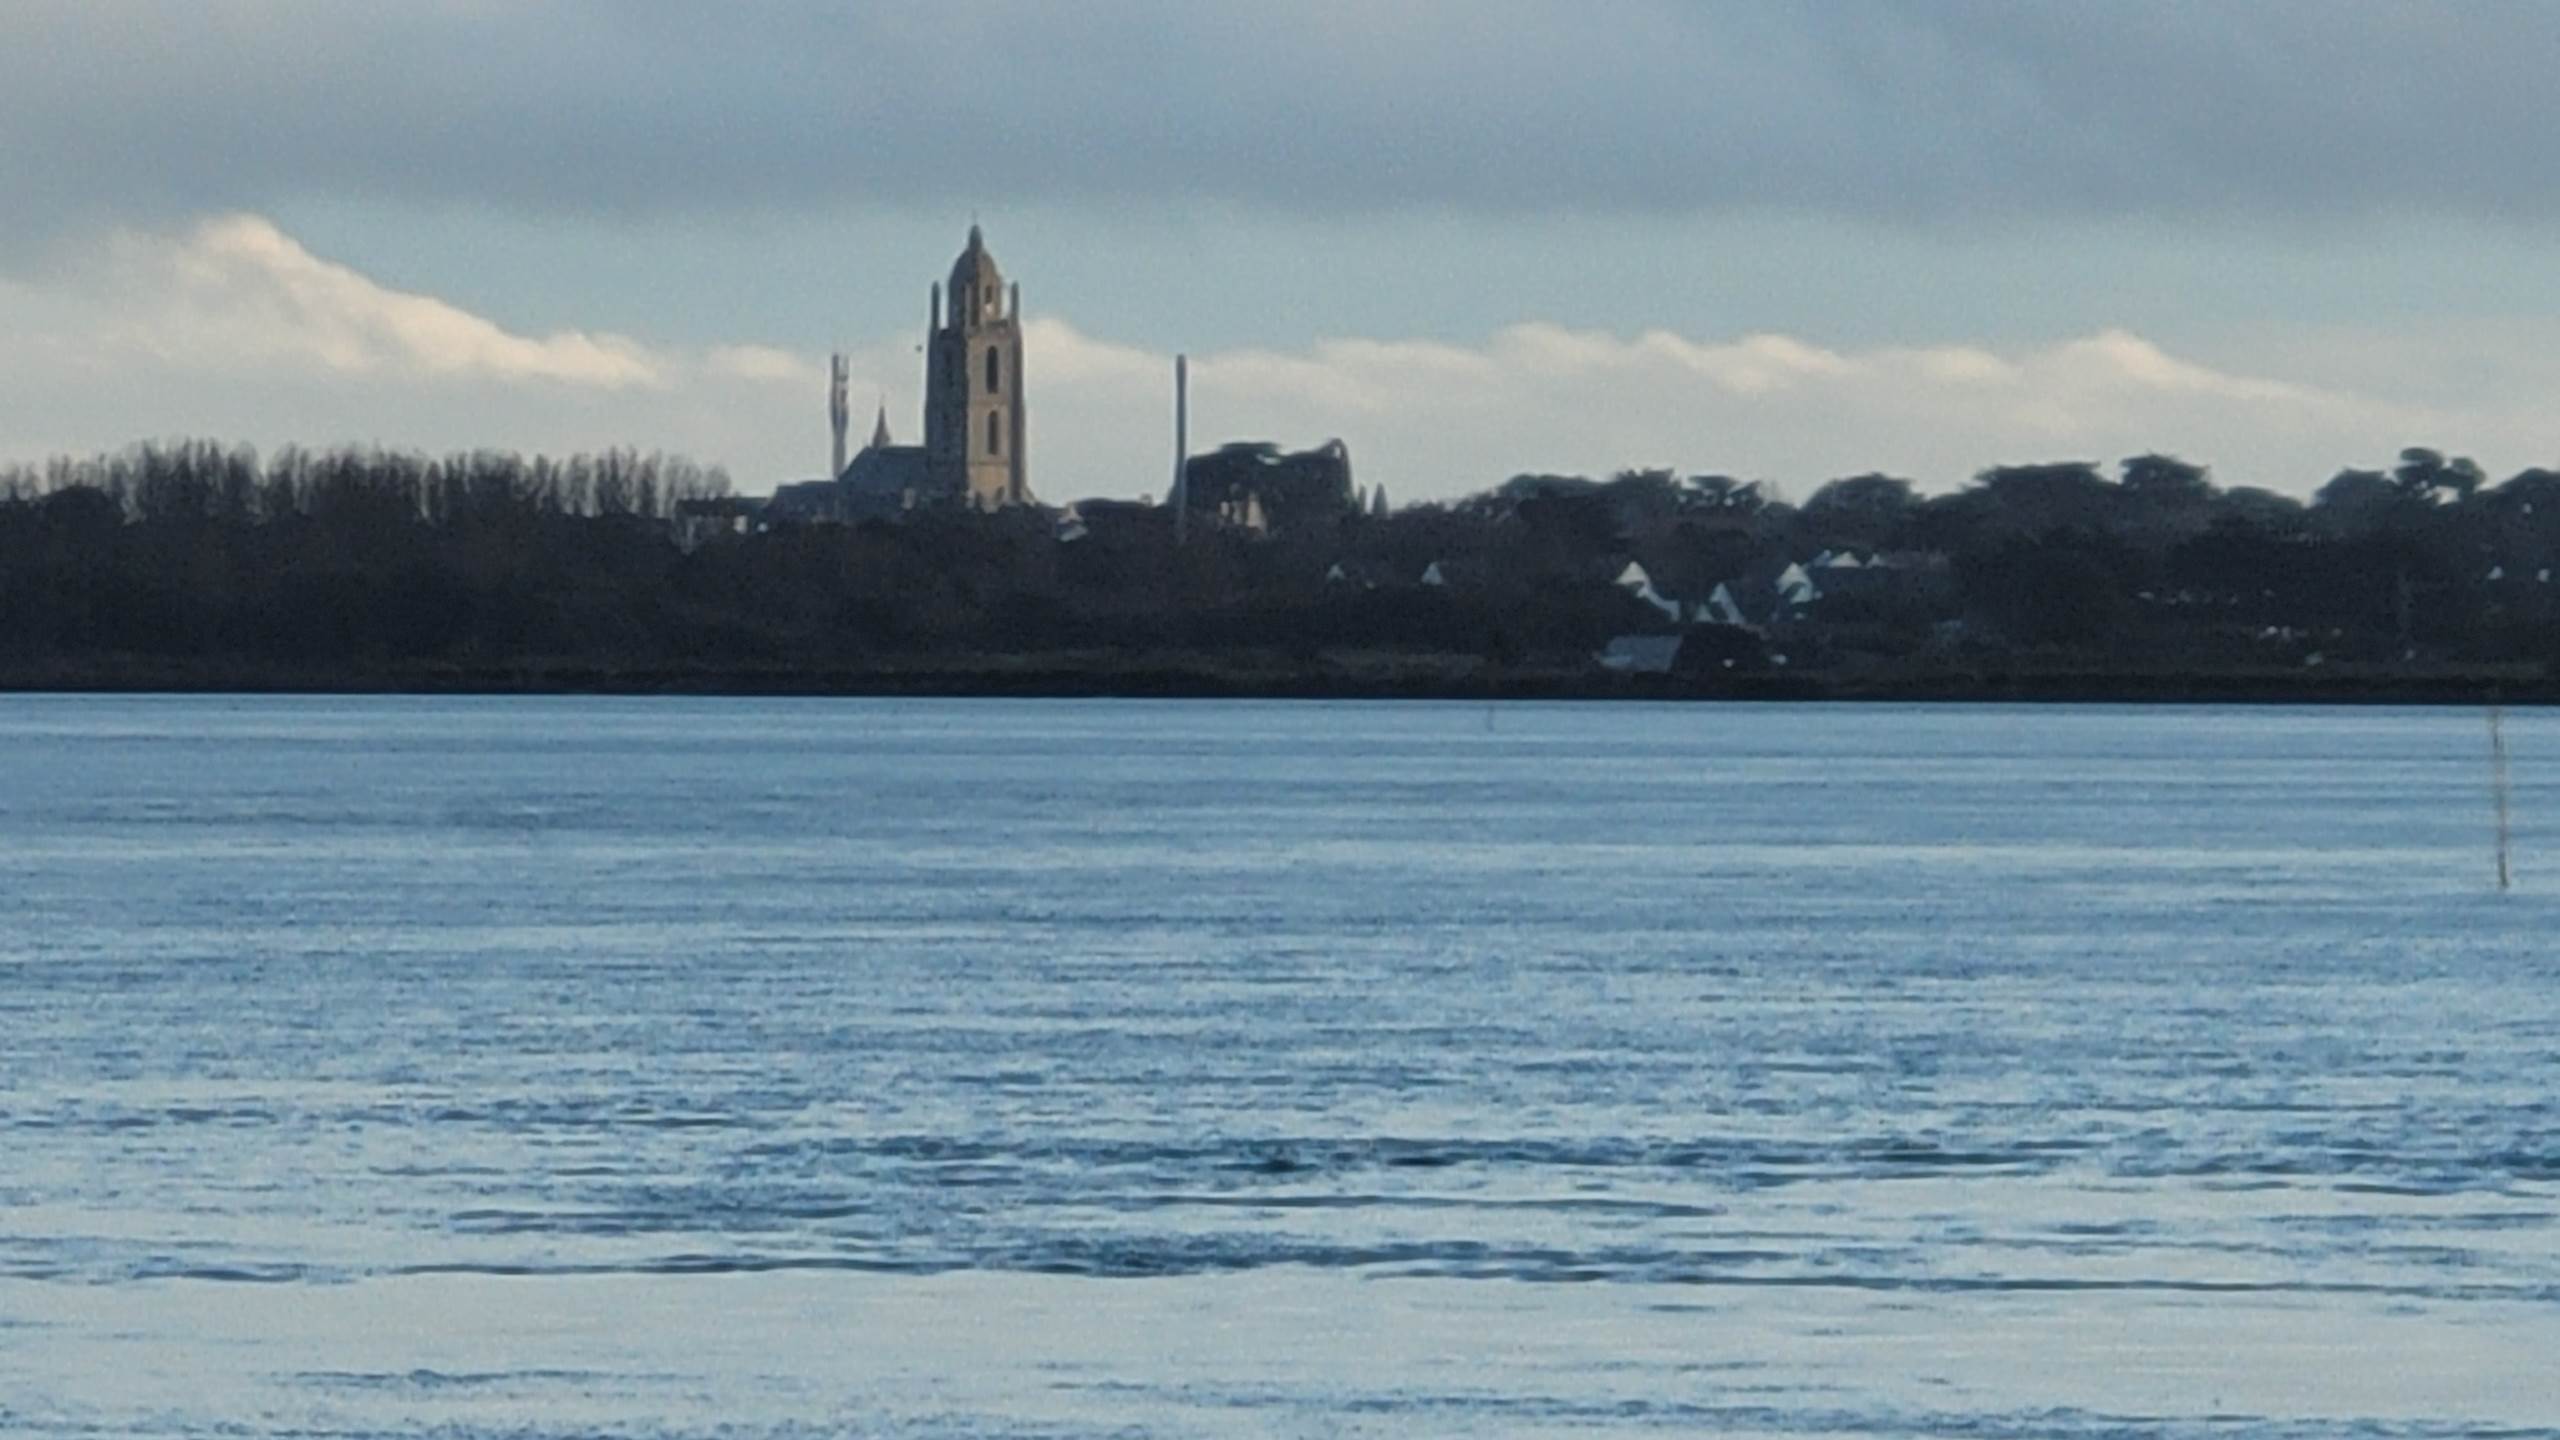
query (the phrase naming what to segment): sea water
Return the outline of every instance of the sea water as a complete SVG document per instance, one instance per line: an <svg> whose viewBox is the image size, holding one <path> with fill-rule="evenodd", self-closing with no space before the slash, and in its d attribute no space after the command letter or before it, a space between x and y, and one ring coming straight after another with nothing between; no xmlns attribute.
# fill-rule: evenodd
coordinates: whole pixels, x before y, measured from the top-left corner
<svg viewBox="0 0 2560 1440"><path fill-rule="evenodd" d="M2295 1436L2560 1432L2560 716L2510 713L2517 886L2496 892L2485 718L2471 710L138 697L0 699L0 1433L124 1436L1579 1435L1626 1433Z"/></svg>

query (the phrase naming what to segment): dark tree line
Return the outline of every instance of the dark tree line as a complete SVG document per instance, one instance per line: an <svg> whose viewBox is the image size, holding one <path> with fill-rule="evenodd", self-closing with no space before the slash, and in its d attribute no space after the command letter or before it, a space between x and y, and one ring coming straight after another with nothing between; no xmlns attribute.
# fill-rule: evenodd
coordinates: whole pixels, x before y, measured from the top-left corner
<svg viewBox="0 0 2560 1440"><path fill-rule="evenodd" d="M1301 666L1363 654L1454 656L1497 667L1579 669L1612 634L1683 627L1720 585L1750 608L1758 644L1799 669L1976 664L1984 656L2195 669L2428 661L2538 666L2555 659L2551 573L2560 567L2560 472L2532 469L2493 484L2470 460L2412 448L2387 469L2344 471L2304 502L2262 489L2218 487L2204 469L2170 456L1996 467L1942 496L1882 473L1838 478L1792 504L1755 482L1723 475L1520 476L1473 497L1378 515L1314 506L1260 536L1208 525L1177 548L1162 514L1123 507L1067 538L1047 512L917 513L898 521L741 531L686 504L726 494L726 476L678 458L619 451L556 460L482 451L440 458L373 449L275 454L189 442L0 470L0 661L20 675L70 676L127 664L329 673L418 667L876 669L1026 657L1185 652ZM1819 596L1781 604L1782 573L1824 554L1857 556L1856 567L1812 572ZM1617 582L1632 559L1676 616Z"/></svg>
<svg viewBox="0 0 2560 1440"><path fill-rule="evenodd" d="M1912 656L1935 648L2203 667L2371 659L2538 662L2554 657L2554 571L2560 571L2560 473L2533 468L2493 485L2473 461L2413 447L2388 470L2350 470L2331 479L2307 502L2259 488L2218 488L2205 468L2159 453L2128 458L2113 469L2081 461L1992 467L1954 493L1924 497L1910 481L1877 473L1832 480L1795 505L1734 477L1628 471L1608 481L1528 475L1451 508L1482 523L1487 545L1511 525L1564 554L1624 550L1640 558L1659 585L1694 596L1721 582L1747 592L1787 564L1831 551L1887 561L1887 574L1814 575L1822 597L1772 627L1795 634L1800 655Z"/></svg>
<svg viewBox="0 0 2560 1440"><path fill-rule="evenodd" d="M2308 503L2260 489L2217 489L2204 469L2161 454L2126 459L2112 480L2092 463L1998 467L1951 496L1883 502L1871 481L1858 496L1827 486L1804 505L1798 522L1842 540L1944 554L1954 577L1955 617L2006 643L2203 660L2242 654L2382 658L2420 653L2443 659L2539 661L2551 655L2552 571L2560 558L2560 474L2533 468L2492 486L2472 460L2412 447L2387 471L2347 470L2321 486Z"/></svg>
<svg viewBox="0 0 2560 1440"><path fill-rule="evenodd" d="M262 463L253 449L204 441L140 444L116 454L82 458L58 457L42 465L0 465L0 502L34 502L71 492L87 492L69 505L111 505L122 518L141 524L251 523L313 518L381 524L417 521L441 527L532 516L670 518L685 500L725 496L731 487L725 472L674 456L621 449L556 459L496 451L469 452L440 459L396 451L283 449Z"/></svg>
<svg viewBox="0 0 2560 1440"><path fill-rule="evenodd" d="M248 449L195 442L135 447L117 455L0 469L0 656L23 662L148 657L170 660L240 660L323 668L355 661L597 654L625 646L666 579L666 525L682 501L726 493L726 475L680 458L620 451L555 460L484 451L439 459L383 450L281 451L263 462Z"/></svg>

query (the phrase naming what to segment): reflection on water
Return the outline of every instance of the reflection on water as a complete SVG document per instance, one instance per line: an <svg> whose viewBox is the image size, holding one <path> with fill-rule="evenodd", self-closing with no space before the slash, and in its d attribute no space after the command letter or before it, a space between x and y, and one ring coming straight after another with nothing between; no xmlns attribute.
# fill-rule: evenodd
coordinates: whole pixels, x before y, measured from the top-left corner
<svg viewBox="0 0 2560 1440"><path fill-rule="evenodd" d="M1503 1433L2414 1435L2560 1429L2559 993L2548 943L2560 883L2535 869L2560 798L2560 720L2512 714L2520 888L2493 894L2484 726L2467 711L1503 706L1066 703L140 699L0 701L0 1431L518 1435Z"/></svg>

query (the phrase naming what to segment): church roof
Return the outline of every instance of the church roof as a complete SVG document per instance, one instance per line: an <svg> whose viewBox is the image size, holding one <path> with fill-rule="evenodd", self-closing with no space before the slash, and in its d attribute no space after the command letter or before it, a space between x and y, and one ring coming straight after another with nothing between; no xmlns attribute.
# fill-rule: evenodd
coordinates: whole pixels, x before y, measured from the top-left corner
<svg viewBox="0 0 2560 1440"><path fill-rule="evenodd" d="M922 446L870 446L851 459L838 481L847 501L870 500L898 501L906 490L924 488L928 479L926 452Z"/></svg>

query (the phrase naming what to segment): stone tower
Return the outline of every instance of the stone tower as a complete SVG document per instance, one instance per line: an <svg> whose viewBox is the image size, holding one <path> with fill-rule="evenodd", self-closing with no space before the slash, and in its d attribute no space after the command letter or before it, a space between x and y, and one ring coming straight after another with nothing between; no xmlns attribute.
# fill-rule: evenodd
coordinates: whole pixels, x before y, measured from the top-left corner
<svg viewBox="0 0 2560 1440"><path fill-rule="evenodd" d="M947 296L940 286L934 291L927 354L925 438L928 480L938 493L963 497L974 509L991 510L1029 503L1023 370L1018 286L1009 291L974 224L965 249L952 267Z"/></svg>

